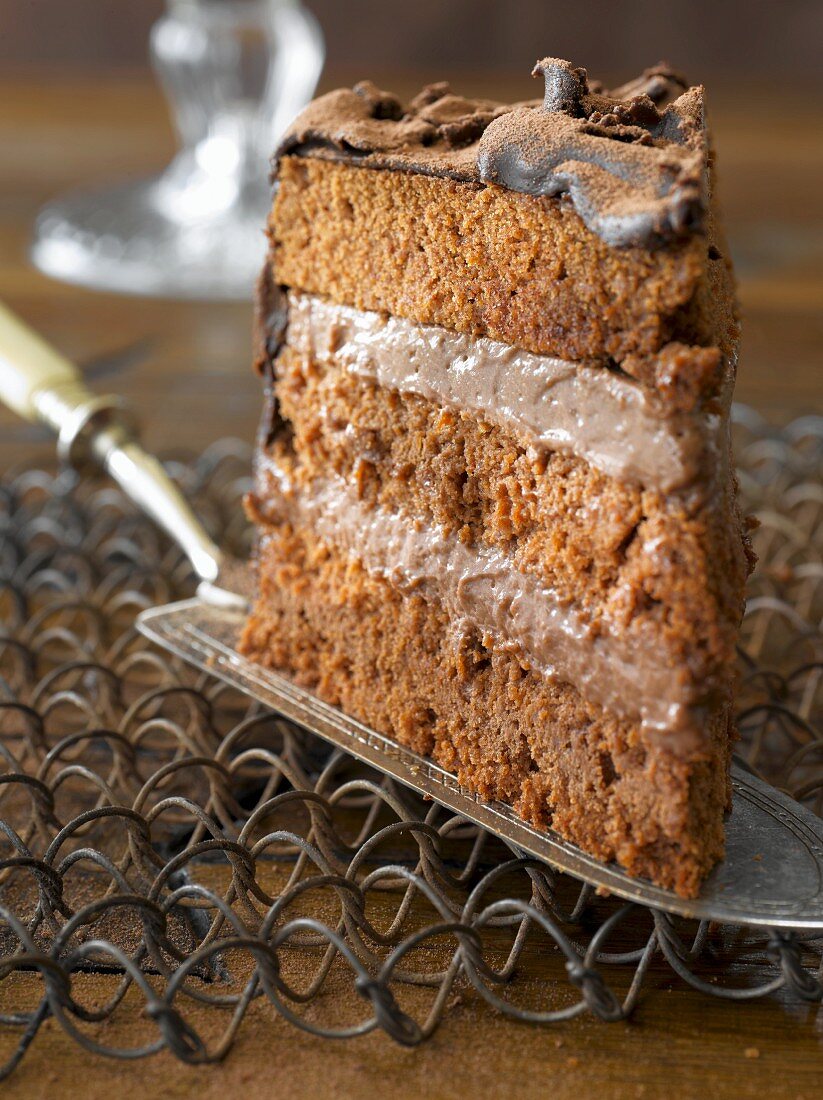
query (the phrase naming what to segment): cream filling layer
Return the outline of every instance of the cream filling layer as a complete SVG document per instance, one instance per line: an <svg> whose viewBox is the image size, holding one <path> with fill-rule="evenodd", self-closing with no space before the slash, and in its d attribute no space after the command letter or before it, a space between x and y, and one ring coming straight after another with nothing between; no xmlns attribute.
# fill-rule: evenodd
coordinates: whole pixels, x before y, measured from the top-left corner
<svg viewBox="0 0 823 1100"><path fill-rule="evenodd" d="M483 337L476 337L373 312L332 303L316 296L289 290L285 344L294 351L398 391L415 394L456 409L472 412L522 437L528 445L574 454L614 478L628 479L667 493L688 486L696 479L707 443L712 444L718 428L718 417L661 417L643 387L625 376L606 370L538 355Z"/></svg>
<svg viewBox="0 0 823 1100"><path fill-rule="evenodd" d="M533 575L521 573L505 551L484 546L467 546L435 524L426 524L407 515L364 504L341 478L332 477L298 489L280 467L265 458L258 467L258 508L264 522L289 521L295 528L307 528L343 555L360 561L367 571L383 577L399 588L437 599L449 615L456 638L472 626L488 639L493 648L514 653L528 666L552 680L571 683L583 697L662 735L675 751L690 752L701 745L700 715L694 688L683 668L670 667L652 638L646 641L607 634Z"/></svg>

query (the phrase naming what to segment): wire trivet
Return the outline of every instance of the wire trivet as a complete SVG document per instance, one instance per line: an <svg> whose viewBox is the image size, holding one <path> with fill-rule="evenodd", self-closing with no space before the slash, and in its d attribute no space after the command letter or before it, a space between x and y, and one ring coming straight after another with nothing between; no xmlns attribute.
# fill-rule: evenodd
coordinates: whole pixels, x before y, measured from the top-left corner
<svg viewBox="0 0 823 1100"><path fill-rule="evenodd" d="M88 1052L135 1059L167 1048L187 1063L217 1060L229 1050L252 1003L261 998L290 1023L322 1037L352 1037L380 1028L401 1044L416 1045L430 1036L460 998L470 996L512 1018L545 1024L589 1013L609 1022L627 1017L654 974L730 1001L748 1000L786 989L806 1002L823 999L821 939L681 920L596 894L329 748L224 685L151 648L133 629L137 611L189 595L195 586L183 559L122 496L104 484L24 469L0 478L0 873L0 1031L5 1041L0 1079L12 1072L49 1015ZM744 506L760 520L753 537L761 561L751 585L741 647L740 753L755 772L823 814L823 637L823 566L819 551L823 529L823 419L808 417L775 431L747 408L736 409L736 450ZM227 440L194 459L168 464L210 529L239 554L248 536L239 504L251 458L246 446ZM127 1004L134 1046L116 1049L105 1041L105 1024ZM88 997L87 975L105 981L106 996ZM740 983L741 965L757 958L756 977ZM20 972L32 972L21 1005Z"/></svg>

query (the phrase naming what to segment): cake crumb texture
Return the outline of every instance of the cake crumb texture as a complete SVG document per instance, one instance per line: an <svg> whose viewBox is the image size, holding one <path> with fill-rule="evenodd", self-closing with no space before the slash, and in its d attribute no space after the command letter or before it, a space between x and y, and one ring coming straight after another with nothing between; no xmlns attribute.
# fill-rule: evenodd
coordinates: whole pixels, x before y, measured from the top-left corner
<svg viewBox="0 0 823 1100"><path fill-rule="evenodd" d="M435 523L466 545L479 543L508 551L519 570L536 575L606 628L633 636L638 645L653 644L666 653L673 669L686 667L693 678L707 683L733 663L746 568L739 535L713 497L684 500L610 478L579 458L550 451L538 453L507 432L472 414L447 409L421 396L396 392L283 347L277 359L274 393L289 430L273 440L268 453L301 491L311 494L313 482L334 474L355 487L359 498L369 505ZM257 505L263 508L274 487L266 484L263 463Z"/></svg>
<svg viewBox="0 0 823 1100"><path fill-rule="evenodd" d="M655 250L635 248L615 250L586 228L568 202L521 194L497 186L453 181L396 171L375 170L288 155L281 160L270 228L271 262L278 283L362 309L381 310L422 323L440 325L458 332L487 336L534 352L574 360L611 358L618 362L651 356L672 340L709 345L714 334L702 329L691 309L706 274L707 243L704 237L692 237Z"/></svg>
<svg viewBox="0 0 823 1100"><path fill-rule="evenodd" d="M700 880L723 852L722 814L729 801L730 710L727 701L709 717L705 746L688 759L668 751L664 740L585 702L570 685L554 683L524 668L514 655L486 647L473 631L458 634L437 602L404 592L364 570L358 562L332 552L310 532L283 524L266 528L260 546L261 587L259 600L242 637L241 652L266 666L288 672L301 686L457 774L461 783L484 798L508 801L529 823L551 828L603 861L615 860L631 874L644 876L687 897L697 894Z"/></svg>

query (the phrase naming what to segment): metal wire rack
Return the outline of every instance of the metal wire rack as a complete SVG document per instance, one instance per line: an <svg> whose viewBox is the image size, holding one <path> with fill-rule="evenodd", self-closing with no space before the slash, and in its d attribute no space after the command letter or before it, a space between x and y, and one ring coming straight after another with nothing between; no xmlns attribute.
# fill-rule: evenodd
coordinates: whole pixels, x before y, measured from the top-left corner
<svg viewBox="0 0 823 1100"><path fill-rule="evenodd" d="M184 560L121 495L102 482L78 482L71 474L21 468L0 478L0 1079L12 1073L49 1016L91 1054L135 1058L167 1049L186 1062L218 1060L229 1051L252 1003L261 999L290 1023L321 1036L348 1037L379 1029L406 1046L426 1041L464 991L506 1016L544 1025L588 1012L604 1021L624 1020L649 987L653 967L705 994L735 1002L769 995L784 986L806 1002L823 999L823 941L791 934L682 921L635 905L607 899L370 771L214 680L151 648L133 629L137 611L190 594L194 584ZM823 419L808 417L774 430L749 409L735 409L736 450L744 505L760 522L753 538L761 561L751 585L741 644L740 753L755 772L823 814L823 563L820 552L823 529ZM248 536L239 504L250 460L246 446L225 440L194 459L169 459L169 467L211 530L241 554ZM134 1046L124 1049L107 1044L104 1025L123 1004L135 1015ZM756 982L740 984L739 963L756 951L766 954ZM82 977L91 973L108 977L104 1001L84 999ZM31 971L38 997L20 1002L18 975ZM204 1008L215 1026L199 1027Z"/></svg>

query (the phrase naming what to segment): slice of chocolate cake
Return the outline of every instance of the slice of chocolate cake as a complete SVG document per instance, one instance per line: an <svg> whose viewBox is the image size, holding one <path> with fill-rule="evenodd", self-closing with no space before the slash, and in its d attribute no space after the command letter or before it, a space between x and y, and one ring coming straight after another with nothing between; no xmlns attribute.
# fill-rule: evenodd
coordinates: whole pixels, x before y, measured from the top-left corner
<svg viewBox="0 0 823 1100"><path fill-rule="evenodd" d="M259 594L241 645L246 654L295 678L324 699L456 772L463 784L485 797L509 801L529 821L550 827L598 857L691 896L723 850L723 815L728 803L735 649L747 562L730 461L728 420L737 338L731 270L714 214L712 167L700 89L661 66L611 93L565 62L546 58L534 71L545 78L545 100L511 105L458 97L444 84L427 87L407 106L368 82L320 97L298 118L276 155L269 259L259 287L259 363L267 394L249 510L259 530Z"/></svg>

